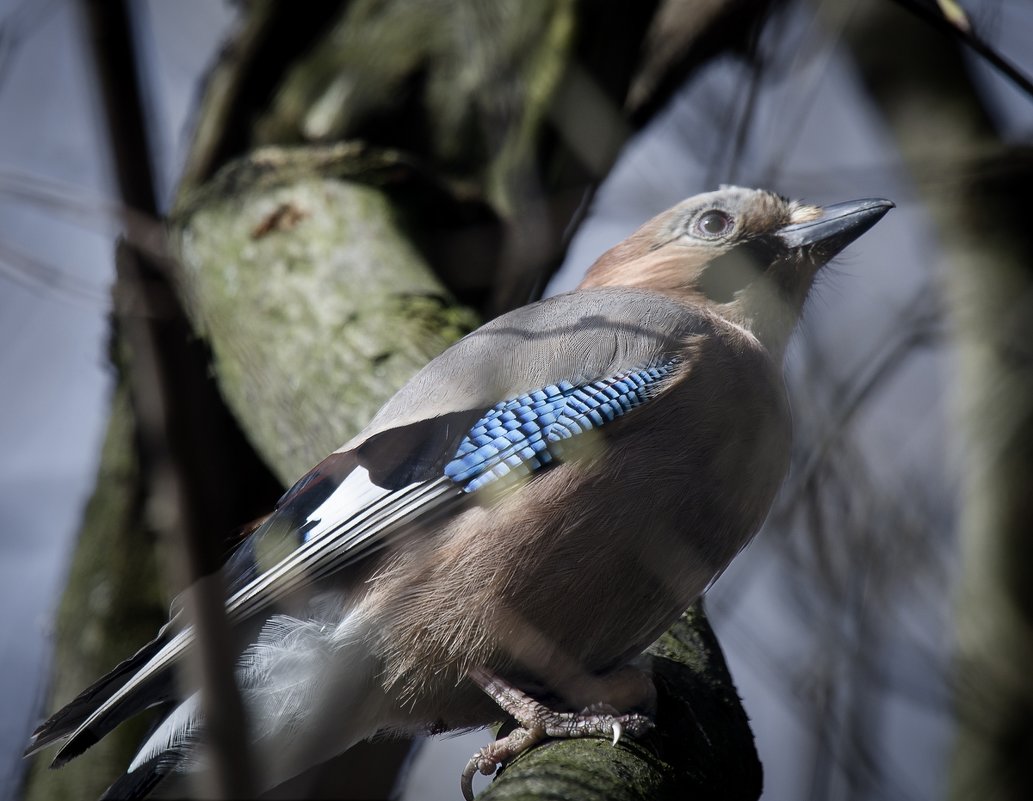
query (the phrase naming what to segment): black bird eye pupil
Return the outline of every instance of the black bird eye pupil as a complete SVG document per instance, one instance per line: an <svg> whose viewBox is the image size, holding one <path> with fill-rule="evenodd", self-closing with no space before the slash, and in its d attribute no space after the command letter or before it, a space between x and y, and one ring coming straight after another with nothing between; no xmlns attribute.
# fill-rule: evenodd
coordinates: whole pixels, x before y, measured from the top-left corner
<svg viewBox="0 0 1033 801"><path fill-rule="evenodd" d="M717 236L726 233L732 226L732 219L727 213L717 210L711 210L700 216L696 224L697 230L705 236Z"/></svg>

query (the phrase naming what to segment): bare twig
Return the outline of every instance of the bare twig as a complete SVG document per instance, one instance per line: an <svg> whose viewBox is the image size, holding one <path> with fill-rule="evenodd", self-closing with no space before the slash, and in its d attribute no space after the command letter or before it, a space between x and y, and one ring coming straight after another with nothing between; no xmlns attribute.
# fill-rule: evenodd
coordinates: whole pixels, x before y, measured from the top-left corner
<svg viewBox="0 0 1033 801"><path fill-rule="evenodd" d="M1033 98L1033 81L987 42L971 27L959 26L956 21L945 15L941 9L935 9L916 0L892 0L933 27L954 37L974 51L1027 95Z"/></svg>
<svg viewBox="0 0 1033 801"><path fill-rule="evenodd" d="M119 324L131 351L131 378L143 456L151 471L153 496L160 514L159 528L170 536L181 559L180 574L190 585L186 597L197 633L198 661L212 760L211 791L224 798L251 795L252 778L244 734L244 713L233 675L228 625L223 610L224 595L219 575L219 540L209 532L222 521L212 501L217 481L212 461L196 446L190 432L202 431L213 422L196 393L188 391L196 369L186 348L189 329L181 315L167 315L176 305L175 295L164 274L131 245L122 244L118 261L120 290ZM137 78L126 0L84 0L83 4L106 117L110 144L120 192L125 205L151 219L158 214L139 84ZM125 219L132 240L132 218Z"/></svg>

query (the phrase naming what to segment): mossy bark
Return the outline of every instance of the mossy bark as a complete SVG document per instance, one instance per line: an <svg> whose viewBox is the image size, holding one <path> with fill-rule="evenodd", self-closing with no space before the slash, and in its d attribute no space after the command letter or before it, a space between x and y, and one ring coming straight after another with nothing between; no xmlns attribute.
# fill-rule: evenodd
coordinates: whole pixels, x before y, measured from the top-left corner
<svg viewBox="0 0 1033 801"><path fill-rule="evenodd" d="M225 193L208 192L177 219L173 228L189 313L213 352L215 373L222 393L256 449L284 484L289 484L358 431L392 393L419 368L478 323L475 313L457 305L408 237L387 194L375 186L332 176L335 170L324 160L319 171L306 171L296 163L312 164L311 151L267 150L231 168L236 178ZM253 182L273 159L279 165L281 180Z"/></svg>

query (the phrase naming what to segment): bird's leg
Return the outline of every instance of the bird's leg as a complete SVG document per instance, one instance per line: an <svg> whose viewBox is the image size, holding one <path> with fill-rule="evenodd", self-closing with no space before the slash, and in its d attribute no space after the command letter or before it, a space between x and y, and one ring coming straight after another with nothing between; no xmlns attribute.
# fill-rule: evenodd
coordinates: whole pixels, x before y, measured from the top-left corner
<svg viewBox="0 0 1033 801"><path fill-rule="evenodd" d="M464 797L469 801L473 800L472 779L476 772L491 775L501 763L522 753L546 738L575 738L595 736L612 737L614 747L625 732L634 737L641 736L654 725L648 716L634 713L620 714L609 704L596 704L579 713L559 712L550 709L496 675L482 668L470 670L469 677L520 725L506 736L487 745L472 757L462 774L461 785ZM654 694L652 682L645 675L635 671L639 687L645 681ZM648 700L653 700L648 690L644 694ZM621 676L620 683L625 683L626 676Z"/></svg>

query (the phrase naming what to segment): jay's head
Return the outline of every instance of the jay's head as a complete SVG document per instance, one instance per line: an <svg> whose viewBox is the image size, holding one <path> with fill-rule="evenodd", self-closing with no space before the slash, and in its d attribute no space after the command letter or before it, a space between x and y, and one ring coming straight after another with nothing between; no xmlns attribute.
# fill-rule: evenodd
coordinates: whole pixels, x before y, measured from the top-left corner
<svg viewBox="0 0 1033 801"><path fill-rule="evenodd" d="M769 348L781 350L800 313L819 268L878 221L895 204L885 199L869 199L837 204L823 208L792 201L763 190L724 187L718 191L694 196L653 218L625 240L604 254L588 271L581 288L613 286L649 289L693 303L709 305L718 313L751 329Z"/></svg>

